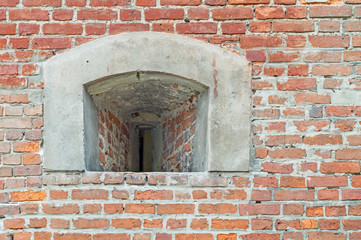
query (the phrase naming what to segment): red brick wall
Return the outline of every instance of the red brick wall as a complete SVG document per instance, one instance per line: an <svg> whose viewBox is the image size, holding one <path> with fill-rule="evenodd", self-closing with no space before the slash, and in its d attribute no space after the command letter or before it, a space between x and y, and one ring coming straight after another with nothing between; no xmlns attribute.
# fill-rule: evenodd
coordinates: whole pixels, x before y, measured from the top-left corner
<svg viewBox="0 0 361 240"><path fill-rule="evenodd" d="M98 134L99 142L99 155L100 165L103 167L104 171L113 171L117 172L122 171L129 171L130 151L130 136L129 131L130 125L129 121L124 120L126 119L121 120L114 115L110 110L104 108L99 110L98 117L99 121L98 122L99 136Z"/></svg>
<svg viewBox="0 0 361 240"><path fill-rule="evenodd" d="M169 114L163 118L162 128L163 142L163 153L161 161L161 170L167 172L192 172L193 163L192 152L194 149L194 135L196 130L197 108L193 106L189 107L187 105L186 109L182 109L174 114Z"/></svg>
<svg viewBox="0 0 361 240"><path fill-rule="evenodd" d="M304 0L162 0L138 0L129 2L125 0L0 0L0 127L1 151L0 182L0 212L1 218L0 239L52 239L56 240L75 239L200 239L271 239L352 240L361 239L361 180L360 176L361 142L360 126L361 104L355 101L355 94L359 96L361 68L360 0L330 1L324 5L314 4L307 5ZM221 174L217 177L207 177L197 173L175 175L167 174L123 175L119 173L75 173L67 175L46 174L42 166L42 83L39 76L41 63L61 51L100 37L127 31L162 31L194 37L227 48L247 57L253 64L253 142L250 173ZM336 93L348 90L344 97ZM345 98L344 104L339 104L341 98Z"/></svg>

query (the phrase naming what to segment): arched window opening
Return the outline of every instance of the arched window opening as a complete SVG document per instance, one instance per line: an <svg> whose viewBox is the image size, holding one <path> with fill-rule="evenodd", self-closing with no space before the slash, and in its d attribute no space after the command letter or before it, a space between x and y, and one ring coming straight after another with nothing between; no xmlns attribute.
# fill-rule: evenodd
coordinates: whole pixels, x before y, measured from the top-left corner
<svg viewBox="0 0 361 240"><path fill-rule="evenodd" d="M85 128L86 135L94 139L94 129L98 127L98 142L99 154L88 154L87 165L88 170L116 171L179 172L205 171L206 167L207 134L208 94L207 87L194 81L170 74L151 72L133 72L110 77L92 82L85 85L85 89L89 95L88 100L84 106L84 114L97 120L90 121L95 125L87 124L88 119L84 119L89 129ZM88 151L94 151L95 146L87 146ZM90 116L87 112L97 113L97 116Z"/></svg>

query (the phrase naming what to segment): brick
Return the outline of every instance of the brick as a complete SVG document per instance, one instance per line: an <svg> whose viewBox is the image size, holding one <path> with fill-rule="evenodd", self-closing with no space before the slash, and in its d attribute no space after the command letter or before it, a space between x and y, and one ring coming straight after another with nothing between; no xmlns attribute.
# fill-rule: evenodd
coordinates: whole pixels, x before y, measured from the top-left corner
<svg viewBox="0 0 361 240"><path fill-rule="evenodd" d="M345 48L349 47L350 38L347 36L309 36L309 40L311 44L313 47L328 48Z"/></svg>
<svg viewBox="0 0 361 240"><path fill-rule="evenodd" d="M359 32L361 29L361 25L359 21L348 21L350 22L346 22L344 28L345 31L348 32Z"/></svg>
<svg viewBox="0 0 361 240"><path fill-rule="evenodd" d="M337 120L339 121L335 121L335 129L336 129L342 132L346 132L353 131L354 128L356 124L356 122L349 120Z"/></svg>
<svg viewBox="0 0 361 240"><path fill-rule="evenodd" d="M326 109L326 115L329 116L335 116L339 117L348 116L352 115L352 113L354 109L353 107L341 106L328 106Z"/></svg>
<svg viewBox="0 0 361 240"><path fill-rule="evenodd" d="M168 219L167 221L166 228L169 229L185 229L187 225L187 220L185 219Z"/></svg>
<svg viewBox="0 0 361 240"><path fill-rule="evenodd" d="M129 192L125 190L113 190L112 193L113 198L120 199L128 199L129 197Z"/></svg>
<svg viewBox="0 0 361 240"><path fill-rule="evenodd" d="M235 186L240 188L243 187L248 187L250 184L250 182L248 178L241 177L236 176L232 177L233 186L234 184Z"/></svg>
<svg viewBox="0 0 361 240"><path fill-rule="evenodd" d="M329 18L340 17L347 17L351 16L352 12L352 11L351 7L347 6L311 6L310 9L310 17L320 18L325 17Z"/></svg>
<svg viewBox="0 0 361 240"><path fill-rule="evenodd" d="M15 142L14 145L14 152L39 152L40 149L39 142Z"/></svg>
<svg viewBox="0 0 361 240"><path fill-rule="evenodd" d="M63 49L70 48L71 46L71 39L69 38L34 38L32 42L33 44L33 49L39 49L43 50L54 49Z"/></svg>
<svg viewBox="0 0 361 240"><path fill-rule="evenodd" d="M80 20L105 20L103 21L116 20L117 18L117 12L113 10L109 9L95 9L97 10L91 9L82 9L77 12L77 19Z"/></svg>
<svg viewBox="0 0 361 240"><path fill-rule="evenodd" d="M348 209L348 214L351 215L361 215L361 205L352 205L354 206L349 206Z"/></svg>
<svg viewBox="0 0 361 240"><path fill-rule="evenodd" d="M282 91L288 91L307 90L311 90L316 88L316 79L314 78L292 78L294 79L289 79L285 82L282 82L278 81L277 84L277 88Z"/></svg>
<svg viewBox="0 0 361 240"><path fill-rule="evenodd" d="M322 162L320 168L320 172L323 173L327 174L334 173L358 173L361 171L360 166L360 164L356 162Z"/></svg>
<svg viewBox="0 0 361 240"><path fill-rule="evenodd" d="M319 227L320 229L329 230L336 230L340 229L340 221L336 219L320 219L319 222Z"/></svg>
<svg viewBox="0 0 361 240"><path fill-rule="evenodd" d="M119 17L121 21L127 21L140 20L141 18L141 12L136 10L128 9L121 9L119 12Z"/></svg>
<svg viewBox="0 0 361 240"><path fill-rule="evenodd" d="M280 19L285 18L285 14L284 10L280 7L257 7L255 10L255 17L258 19L263 19L261 20L268 19Z"/></svg>
<svg viewBox="0 0 361 240"><path fill-rule="evenodd" d="M348 160L361 159L361 149L349 149L345 148L343 149L338 149L336 152L336 159L344 160Z"/></svg>
<svg viewBox="0 0 361 240"><path fill-rule="evenodd" d="M53 239L56 240L87 240L91 240L91 235L86 233L54 233L54 235Z"/></svg>
<svg viewBox="0 0 361 240"><path fill-rule="evenodd" d="M265 33L270 32L271 28L271 24L270 22L256 21L251 21L249 24L249 31L252 32L263 32Z"/></svg>
<svg viewBox="0 0 361 240"><path fill-rule="evenodd" d="M361 238L361 233L356 232L352 232L354 233L351 233L350 238L350 240L357 240Z"/></svg>
<svg viewBox="0 0 361 240"><path fill-rule="evenodd" d="M321 176L319 177L310 177L310 178L307 182L307 186L310 187L344 187L348 186L348 181L347 177L343 176Z"/></svg>
<svg viewBox="0 0 361 240"><path fill-rule="evenodd" d="M207 229L209 224L208 225L208 220L204 218L200 218L202 219L192 219L190 226L191 229Z"/></svg>
<svg viewBox="0 0 361 240"><path fill-rule="evenodd" d="M93 234L93 240L106 240L110 239L119 240L130 240L130 235L125 233L96 233L98 234Z"/></svg>
<svg viewBox="0 0 361 240"><path fill-rule="evenodd" d="M281 173L288 174L293 172L293 168L292 164L287 164L275 163L269 162L265 162L261 164L263 171L267 172L276 173Z"/></svg>
<svg viewBox="0 0 361 240"><path fill-rule="evenodd" d="M254 219L251 219L252 230L261 230L272 229L273 222L272 219L256 218L252 218Z"/></svg>
<svg viewBox="0 0 361 240"><path fill-rule="evenodd" d="M302 229L318 229L318 221L313 219L302 219L301 221Z"/></svg>
<svg viewBox="0 0 361 240"><path fill-rule="evenodd" d="M146 21L161 20L172 20L183 19L184 17L184 10L182 9L163 9L157 8L159 9L154 8L150 8L152 9L149 9L144 12Z"/></svg>
<svg viewBox="0 0 361 240"><path fill-rule="evenodd" d="M189 8L187 14L188 18L192 20L207 20L209 17L209 10L205 8Z"/></svg>
<svg viewBox="0 0 361 240"><path fill-rule="evenodd" d="M155 205L153 204L126 204L125 207L125 212L128 213L139 213L143 214L147 213L154 214L155 212Z"/></svg>
<svg viewBox="0 0 361 240"><path fill-rule="evenodd" d="M184 34L213 34L217 33L217 24L212 22L194 22L190 23L180 23L176 24L176 29L177 33Z"/></svg>
<svg viewBox="0 0 361 240"><path fill-rule="evenodd" d="M83 208L83 212L86 213L100 213L102 209L102 208L101 204L84 204Z"/></svg>
<svg viewBox="0 0 361 240"><path fill-rule="evenodd" d="M329 217L332 216L330 217L341 216L346 216L346 207L344 206L326 206L325 209L325 215Z"/></svg>
<svg viewBox="0 0 361 240"><path fill-rule="evenodd" d="M38 213L39 205L37 204L31 204L25 203L20 205L20 212L26 214L33 214Z"/></svg>
<svg viewBox="0 0 361 240"><path fill-rule="evenodd" d="M315 51L317 52L312 51L314 52L307 52L304 54L304 58L306 62L340 62L341 60L341 52L320 51Z"/></svg>
<svg viewBox="0 0 361 240"><path fill-rule="evenodd" d="M190 182L191 186L196 187L224 187L228 185L228 182L226 177L217 176L201 177L194 175L190 180Z"/></svg>
<svg viewBox="0 0 361 240"><path fill-rule="evenodd" d="M344 54L344 61L360 61L361 59L361 51L345 51Z"/></svg>
<svg viewBox="0 0 361 240"><path fill-rule="evenodd" d="M72 10L60 9L55 9L53 12L52 16L53 20L64 21L72 20L73 16L73 12Z"/></svg>
<svg viewBox="0 0 361 240"><path fill-rule="evenodd" d="M7 178L6 181L6 187L7 189L14 188L20 188L25 187L25 179L17 178Z"/></svg>
<svg viewBox="0 0 361 240"><path fill-rule="evenodd" d="M286 10L286 18L295 19L302 19L307 17L307 7L287 7Z"/></svg>
<svg viewBox="0 0 361 240"><path fill-rule="evenodd" d="M315 75L328 76L332 76L336 75L345 76L350 75L353 73L353 69L351 65L338 65L335 64L331 65L316 65L312 67L312 73Z"/></svg>
<svg viewBox="0 0 361 240"><path fill-rule="evenodd" d="M0 215L18 215L20 213L20 209L18 205L1 204L0 205Z"/></svg>
<svg viewBox="0 0 361 240"><path fill-rule="evenodd" d="M88 200L95 199L108 199L108 191L103 189L93 189L87 190L75 189L73 190L72 191L72 199L77 200L83 200L90 199Z"/></svg>
<svg viewBox="0 0 361 240"><path fill-rule="evenodd" d="M90 6L95 7L104 7L121 6L128 6L130 5L130 1L128 0L104 0L106 1L98 0L91 0L90 2Z"/></svg>
<svg viewBox="0 0 361 240"><path fill-rule="evenodd" d="M105 219L91 219L79 218L75 220L73 220L74 227L80 229L88 229L92 228L103 229L108 227L109 225L109 220Z"/></svg>
<svg viewBox="0 0 361 240"><path fill-rule="evenodd" d="M286 215L303 215L304 213L304 206L300 204L287 204L283 205L283 214Z"/></svg>
<svg viewBox="0 0 361 240"><path fill-rule="evenodd" d="M346 235L342 233L324 232L308 232L308 239L311 240L325 239L332 240L346 240Z"/></svg>
<svg viewBox="0 0 361 240"><path fill-rule="evenodd" d="M144 185L146 181L146 175L144 174L127 174L126 177L126 182L127 184Z"/></svg>
<svg viewBox="0 0 361 240"><path fill-rule="evenodd" d="M228 3L232 5L246 5L263 4L267 4L271 1L267 0L229 0Z"/></svg>
<svg viewBox="0 0 361 240"><path fill-rule="evenodd" d="M301 48L305 47L306 43L306 39L305 36L293 35L288 35L287 38L287 47L294 48Z"/></svg>
<svg viewBox="0 0 361 240"><path fill-rule="evenodd" d="M251 196L251 200L256 201L270 201L272 198L272 192L269 190L253 190Z"/></svg>
<svg viewBox="0 0 361 240"><path fill-rule="evenodd" d="M309 207L307 205L306 210L306 216L310 217L323 216L323 207L319 206Z"/></svg>
<svg viewBox="0 0 361 240"><path fill-rule="evenodd" d="M160 4L165 6L169 5L173 5L186 6L194 6L199 5L201 4L201 0L161 0Z"/></svg>
<svg viewBox="0 0 361 240"><path fill-rule="evenodd" d="M149 26L148 24L136 23L128 23L126 24L111 24L109 28L109 33L112 35L124 32L144 31L149 31Z"/></svg>
<svg viewBox="0 0 361 240"><path fill-rule="evenodd" d="M268 153L269 157L276 159L283 159L287 158L296 159L298 158L299 159L306 157L306 152L304 149L294 148L290 149L284 148L286 149L281 149L269 150Z"/></svg>
<svg viewBox="0 0 361 240"><path fill-rule="evenodd" d="M18 65L0 65L0 75L17 75L18 73Z"/></svg>
<svg viewBox="0 0 361 240"><path fill-rule="evenodd" d="M51 219L50 227L53 229L68 229L70 225L70 221L65 219Z"/></svg>
<svg viewBox="0 0 361 240"><path fill-rule="evenodd" d="M31 218L29 221L29 227L32 228L45 228L47 224L47 219L45 218Z"/></svg>
<svg viewBox="0 0 361 240"><path fill-rule="evenodd" d="M63 23L65 24L59 23L48 23L43 25L43 31L45 35L78 35L82 33L83 29L82 30L82 25L77 23L76 24L70 23Z"/></svg>
<svg viewBox="0 0 361 240"><path fill-rule="evenodd" d="M146 7L146 6L150 7L152 6L156 6L156 0L137 0L136 2L136 6L142 6Z"/></svg>
<svg viewBox="0 0 361 240"><path fill-rule="evenodd" d="M298 220L277 220L275 224L277 230L286 230L293 229L300 230L301 228L300 221Z"/></svg>
<svg viewBox="0 0 361 240"><path fill-rule="evenodd" d="M319 104L330 104L331 102L331 97L329 94L321 95L323 94L311 93L297 93L295 97L295 100L296 104L308 103Z"/></svg>
<svg viewBox="0 0 361 240"><path fill-rule="evenodd" d="M36 192L32 190L27 190L29 191L22 191L24 192L19 191L11 192L11 201L13 202L32 201L43 201L47 196L48 195L44 192L46 191L40 191Z"/></svg>
<svg viewBox="0 0 361 240"><path fill-rule="evenodd" d="M173 191L171 190L154 190L138 191L136 190L134 194L134 199L137 200L172 200L173 198Z"/></svg>
<svg viewBox="0 0 361 240"><path fill-rule="evenodd" d="M140 219L130 218L126 218L122 219L112 219L111 225L116 228L132 229L136 229L141 227L141 221Z"/></svg>
<svg viewBox="0 0 361 240"><path fill-rule="evenodd" d="M298 144L302 143L302 137L298 135L274 135L268 136L267 134L265 144L267 146L274 146L291 145Z"/></svg>
<svg viewBox="0 0 361 240"><path fill-rule="evenodd" d="M278 185L278 180L277 178L272 176L273 177L254 177L253 182L254 183L254 187L277 187Z"/></svg>
<svg viewBox="0 0 361 240"><path fill-rule="evenodd" d="M361 176L353 176L351 180L351 186L357 188L361 187Z"/></svg>
<svg viewBox="0 0 361 240"><path fill-rule="evenodd" d="M24 229L25 227L25 220L20 218L16 218L14 219L5 219L3 222L5 230L6 229Z"/></svg>
<svg viewBox="0 0 361 240"><path fill-rule="evenodd" d="M212 219L211 223L211 227L214 229L247 229L249 225L249 221L245 219L222 219L218 218L216 219Z"/></svg>
<svg viewBox="0 0 361 240"><path fill-rule="evenodd" d="M254 119L275 119L279 118L280 114L279 109L268 108L266 109L254 109L252 113Z"/></svg>
<svg viewBox="0 0 361 240"><path fill-rule="evenodd" d="M338 21L329 21L323 20L325 21L320 21L319 30L321 32L339 32L340 30L340 22Z"/></svg>
<svg viewBox="0 0 361 240"><path fill-rule="evenodd" d="M25 38L11 38L10 41L10 45L11 45L13 49L25 49L29 47L29 39Z"/></svg>
<svg viewBox="0 0 361 240"><path fill-rule="evenodd" d="M247 7L238 7L236 8L227 8L215 9L212 11L213 19L216 20L234 20L245 19L249 19L253 18L253 12L251 8Z"/></svg>
<svg viewBox="0 0 361 240"><path fill-rule="evenodd" d="M68 195L68 192L63 190L51 190L50 193L50 197L53 199L67 199Z"/></svg>
<svg viewBox="0 0 361 240"><path fill-rule="evenodd" d="M276 190L274 193L274 200L279 201L314 201L315 197L315 191L313 190Z"/></svg>
<svg viewBox="0 0 361 240"><path fill-rule="evenodd" d="M244 240L256 240L260 239L267 240L280 240L280 234L278 233L250 233L248 234L240 235L241 239Z"/></svg>
<svg viewBox="0 0 361 240"><path fill-rule="evenodd" d="M3 7L13 7L17 6L17 5L19 2L19 0L4 0L0 2L0 6Z"/></svg>
<svg viewBox="0 0 361 240"><path fill-rule="evenodd" d="M175 234L175 240L213 240L213 236L212 234L204 233L196 233L194 234Z"/></svg>
<svg viewBox="0 0 361 240"><path fill-rule="evenodd" d="M205 0L205 4L207 5L216 6L225 5L227 4L227 0Z"/></svg>
<svg viewBox="0 0 361 240"><path fill-rule="evenodd" d="M37 9L12 9L14 10L9 10L9 20L23 20L28 21L32 20L39 21L48 21L49 19L49 13L47 10Z"/></svg>
<svg viewBox="0 0 361 240"><path fill-rule="evenodd" d="M269 76L273 76L275 77L283 75L284 71L285 73L285 68L283 67L270 67L266 68L265 66L264 70L264 74Z"/></svg>
<svg viewBox="0 0 361 240"><path fill-rule="evenodd" d="M84 7L86 4L86 0L66 0L66 5L69 7Z"/></svg>
<svg viewBox="0 0 361 240"><path fill-rule="evenodd" d="M212 214L219 213L217 214L235 213L237 210L237 206L232 204L225 204L219 203L221 204L199 204L198 208L198 212L200 213L207 214Z"/></svg>
<svg viewBox="0 0 361 240"><path fill-rule="evenodd" d="M319 190L318 192L318 196L319 200L338 200L339 198L339 194L338 190L326 189L324 190Z"/></svg>
<svg viewBox="0 0 361 240"><path fill-rule="evenodd" d="M157 213L160 214L193 214L194 212L195 206L192 204L159 204L157 208Z"/></svg>
<svg viewBox="0 0 361 240"><path fill-rule="evenodd" d="M361 189L346 189L342 191L342 200L360 200L361 198Z"/></svg>
<svg viewBox="0 0 361 240"><path fill-rule="evenodd" d="M304 143L308 145L335 145L342 144L342 136L340 135L323 134L321 135L317 135L310 137L312 136L306 136L304 139Z"/></svg>
<svg viewBox="0 0 361 240"><path fill-rule="evenodd" d="M32 235L32 233L28 232L17 232L13 234L12 237L9 235L5 238L1 238L1 233L0 235L0 239L5 240L5 239L8 240L12 239L17 240L30 240Z"/></svg>
<svg viewBox="0 0 361 240"><path fill-rule="evenodd" d="M273 25L273 31L276 32L310 32L314 31L314 25L313 21L304 21L298 20L298 21L278 22L274 22Z"/></svg>
<svg viewBox="0 0 361 240"><path fill-rule="evenodd" d="M223 35L224 34L241 34L245 33L246 29L246 25L243 23L235 23L231 22L233 23L222 23L221 26Z"/></svg>
<svg viewBox="0 0 361 240"><path fill-rule="evenodd" d="M278 204L258 204L254 205L250 204L240 204L239 207L239 214L242 215L276 215L280 214L280 205Z"/></svg>
<svg viewBox="0 0 361 240"><path fill-rule="evenodd" d="M277 36L241 36L240 40L241 48L246 48L267 47L277 47L281 46L282 42L282 38Z"/></svg>
<svg viewBox="0 0 361 240"><path fill-rule="evenodd" d="M43 204L43 212L46 214L74 214L79 213L79 206L76 204L64 204L60 205L50 204Z"/></svg>
<svg viewBox="0 0 361 240"><path fill-rule="evenodd" d="M122 184L124 179L124 175L123 173L119 173L113 172L114 173L105 174L104 179L104 184L108 185L109 184Z"/></svg>
<svg viewBox="0 0 361 240"><path fill-rule="evenodd" d="M305 178L303 177L298 177L286 176L282 176L280 179L280 187L293 188L304 188L306 187L305 182Z"/></svg>
<svg viewBox="0 0 361 240"><path fill-rule="evenodd" d="M12 168L10 167L0 167L0 176L3 177L11 177L12 175Z"/></svg>

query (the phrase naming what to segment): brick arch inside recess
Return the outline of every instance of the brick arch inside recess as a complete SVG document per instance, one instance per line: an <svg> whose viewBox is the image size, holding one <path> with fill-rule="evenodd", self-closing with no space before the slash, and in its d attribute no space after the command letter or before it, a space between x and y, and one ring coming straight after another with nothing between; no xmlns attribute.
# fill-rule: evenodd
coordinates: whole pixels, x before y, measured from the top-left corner
<svg viewBox="0 0 361 240"><path fill-rule="evenodd" d="M98 79L129 72L156 72L169 74L192 80L209 88L209 99L207 129L208 133L206 141L207 151L206 157L208 164L206 171L247 171L249 166L250 138L251 92L250 82L251 78L250 65L245 58L215 46L182 36L162 33L138 32L140 33L126 33L99 39L75 48L56 56L43 64L44 98L44 166L46 170L57 171L80 171L85 170L85 158L89 157L86 148L89 143L85 138L85 118L84 103L86 99L84 85Z"/></svg>

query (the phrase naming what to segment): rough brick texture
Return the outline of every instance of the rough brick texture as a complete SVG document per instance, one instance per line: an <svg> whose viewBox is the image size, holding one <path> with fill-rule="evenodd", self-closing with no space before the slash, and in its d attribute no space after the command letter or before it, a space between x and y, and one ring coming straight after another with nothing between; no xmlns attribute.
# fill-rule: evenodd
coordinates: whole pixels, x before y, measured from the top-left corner
<svg viewBox="0 0 361 240"><path fill-rule="evenodd" d="M316 240L361 240L361 180L360 176L361 146L361 45L360 0L327 0L310 4L305 0L97 0L0 0L0 217L0 239L103 240L107 239L208 240L214 239L257 240L305 239ZM141 174L119 173L46 173L43 168L43 108L41 70L43 62L65 50L104 36L132 31L157 31L185 35L232 51L244 56L251 62L253 95L251 167L249 172L212 174L194 173L147 173ZM100 131L104 131L100 149L104 159L109 159L114 138L126 135L127 126L107 112L100 112ZM181 143L188 148L176 151L177 140L169 133L169 147L174 149L165 158L166 162L174 156L187 157L191 142ZM186 124L185 129L190 130L193 125L191 118L174 119L176 127ZM109 164L107 170L122 171L122 166ZM126 151L114 154L126 156ZM172 129L172 120L166 121Z"/></svg>

